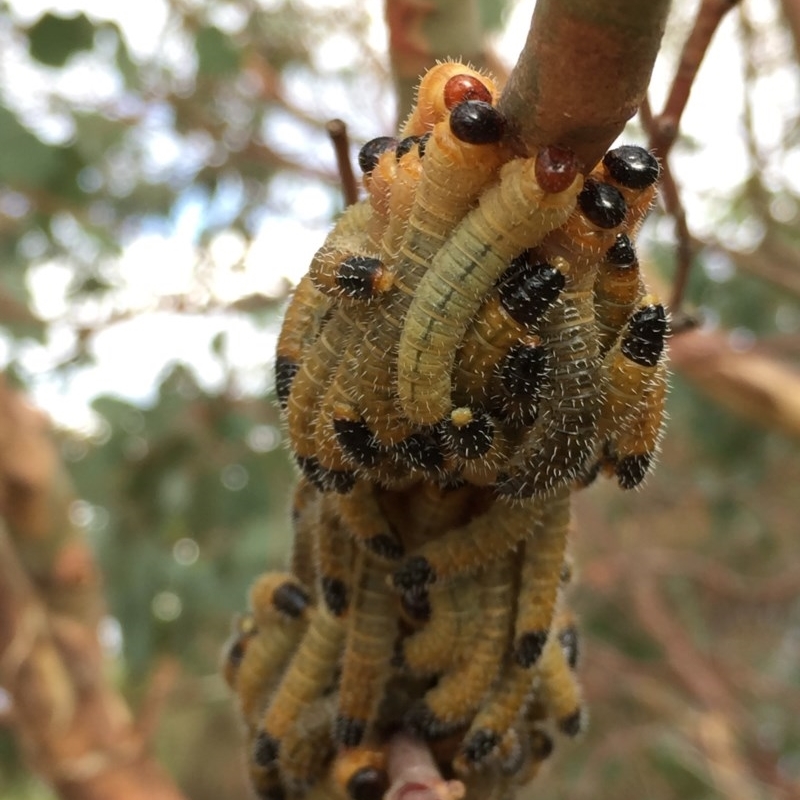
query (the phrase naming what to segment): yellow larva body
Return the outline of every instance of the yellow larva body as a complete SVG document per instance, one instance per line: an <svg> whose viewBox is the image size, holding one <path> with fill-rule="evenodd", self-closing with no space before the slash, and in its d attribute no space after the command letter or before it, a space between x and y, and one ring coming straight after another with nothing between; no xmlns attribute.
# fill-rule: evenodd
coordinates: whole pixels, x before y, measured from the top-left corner
<svg viewBox="0 0 800 800"><path fill-rule="evenodd" d="M415 197L398 256L388 262L395 275L395 290L377 310L370 322L369 334L362 338L358 356L351 361L351 366L358 378L359 410L380 442L385 445L395 444L410 434L414 429L403 423L396 406L394 361L386 355L395 351L406 312L419 283L435 254L501 165L507 154L499 145L473 145L460 141L452 135L447 122L443 121L436 125L427 144Z"/></svg>
<svg viewBox="0 0 800 800"><path fill-rule="evenodd" d="M249 644L258 632L253 614L241 614L235 619L231 634L222 651L221 669L223 677L229 688L234 689L240 666Z"/></svg>
<svg viewBox="0 0 800 800"><path fill-rule="evenodd" d="M423 162L417 144L399 159L396 169L396 177L391 189L389 201L389 221L381 240L381 251L384 255L388 263L394 263L396 259L414 202L416 193L423 170Z"/></svg>
<svg viewBox="0 0 800 800"><path fill-rule="evenodd" d="M523 666L528 668L538 659L552 628L567 543L570 517L570 494L568 488L562 488L556 492L544 507L534 526L533 536L525 541L514 641L514 659Z"/></svg>
<svg viewBox="0 0 800 800"><path fill-rule="evenodd" d="M361 743L374 719L389 675L391 659L397 635L397 603L387 583L388 569L384 562L361 549L356 558L354 594L348 622L346 644L339 683L339 706L334 735L335 742L344 747L355 747Z"/></svg>
<svg viewBox="0 0 800 800"><path fill-rule="evenodd" d="M321 499L322 510L317 526L314 551L318 585L318 593L329 612L335 616L342 617L346 614L351 601L355 552L351 536L341 523L337 501L340 495L326 494Z"/></svg>
<svg viewBox="0 0 800 800"><path fill-rule="evenodd" d="M624 247L613 247L599 265L594 287L594 297L599 344L601 353L605 353L611 348L644 292L638 261L628 239ZM618 253L622 253L621 257L614 257Z"/></svg>
<svg viewBox="0 0 800 800"><path fill-rule="evenodd" d="M325 693L332 685L344 644L345 628L342 620L332 614L324 604L315 608L308 627L266 709L260 723L260 736L274 743L269 750L274 751L273 760L277 755L281 740L292 727L300 711Z"/></svg>
<svg viewBox="0 0 800 800"><path fill-rule="evenodd" d="M357 543L379 557L394 560L402 555L402 542L380 506L377 487L369 481L359 479L350 493L339 498L338 511L345 529L349 532Z"/></svg>
<svg viewBox="0 0 800 800"><path fill-rule="evenodd" d="M292 528L293 532L290 559L290 571L310 592L315 601L316 568L314 551L320 512L320 493L309 481L301 477L296 485L292 502Z"/></svg>
<svg viewBox="0 0 800 800"><path fill-rule="evenodd" d="M545 193L536 181L536 159L515 159L501 169L499 183L484 192L477 208L468 214L436 256L422 279L406 316L398 351L398 395L405 415L418 424L433 424L445 417L451 408L450 385L456 351L469 324L494 284L514 257L539 243L548 232L564 222L571 212L583 181L578 175L566 190L553 194Z"/></svg>
<svg viewBox="0 0 800 800"><path fill-rule="evenodd" d="M474 635L471 652L443 674L435 687L427 692L424 699L424 709L414 721L423 733L435 736L467 723L498 675L510 632L513 607L513 570L511 560L507 557L489 566L476 580L480 590L480 610L473 624Z"/></svg>
<svg viewBox="0 0 800 800"><path fill-rule="evenodd" d="M303 793L322 777L334 754L335 750L331 736L338 701L335 694L329 694L314 701L299 711L297 718L282 740L278 757L278 769L283 783L292 791Z"/></svg>

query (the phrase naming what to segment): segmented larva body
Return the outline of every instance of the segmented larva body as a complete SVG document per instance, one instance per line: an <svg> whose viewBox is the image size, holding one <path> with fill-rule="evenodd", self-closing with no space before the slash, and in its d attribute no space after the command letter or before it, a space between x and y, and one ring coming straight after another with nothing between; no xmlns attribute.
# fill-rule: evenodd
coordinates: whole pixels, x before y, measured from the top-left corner
<svg viewBox="0 0 800 800"><path fill-rule="evenodd" d="M314 552L320 512L320 492L306 479L301 477L296 484L292 501L292 538L290 563L290 571L311 593L312 603L315 599L316 567Z"/></svg>
<svg viewBox="0 0 800 800"><path fill-rule="evenodd" d="M473 635L471 652L440 676L436 686L425 693L424 701L409 712L406 723L426 738L438 738L452 732L468 722L499 673L508 640L513 612L513 569L510 558L506 558L489 566L475 580L480 590L480 610L472 626Z"/></svg>
<svg viewBox="0 0 800 800"><path fill-rule="evenodd" d="M377 310L361 343L358 355L350 364L358 377L358 396L359 410L380 443L387 446L399 443L413 431L403 420L396 407L394 363L386 355L395 351L406 313L419 283L435 254L507 157L507 153L499 143L473 145L455 138L448 120L437 124L426 146L421 175L398 257L390 265L395 274L395 290Z"/></svg>
<svg viewBox="0 0 800 800"><path fill-rule="evenodd" d="M450 383L456 352L470 321L508 264L523 251L538 244L549 231L563 223L571 212L583 182L575 166L571 171L571 183L557 183L558 192L548 192L538 181L545 174L541 162L547 158L541 155L533 159L515 159L501 169L499 183L482 193L478 207L468 214L435 256L419 285L406 316L398 351L398 395L405 415L417 424L433 424L444 418L451 408Z"/></svg>
<svg viewBox="0 0 800 800"><path fill-rule="evenodd" d="M443 672L452 667L454 663L469 658L475 634L479 632L474 623L480 615L481 594L471 576L462 576L444 584L432 586L429 593L430 618L421 629L406 638L403 643L403 663L411 672L422 675Z"/></svg>
<svg viewBox="0 0 800 800"><path fill-rule="evenodd" d="M392 145L378 156L373 168L364 174L364 184L368 194L368 199L372 212L367 224L364 228L366 246L379 253L381 241L386 231L390 217L390 200L392 188L397 172L397 160L395 154L396 140L392 140Z"/></svg>
<svg viewBox="0 0 800 800"><path fill-rule="evenodd" d="M234 619L230 637L223 647L221 661L221 670L223 677L229 688L234 689L240 666L250 642L258 632L252 613L238 615Z"/></svg>
<svg viewBox="0 0 800 800"><path fill-rule="evenodd" d="M422 152L427 145L427 139L415 142L409 151L400 156L397 163L395 180L392 186L389 202L389 221L381 241L381 249L390 264L395 262L414 201L416 192L423 170Z"/></svg>
<svg viewBox="0 0 800 800"><path fill-rule="evenodd" d="M345 747L356 747L362 742L374 720L390 670L392 656L398 633L396 622L397 616L397 601L387 584L388 568L384 562L361 549L356 559L354 595L348 622L346 644L339 683L339 707L333 736L336 743Z"/></svg>
<svg viewBox="0 0 800 800"><path fill-rule="evenodd" d="M458 102L465 100L480 100L491 103L496 96L496 89L493 79L487 74L477 71L459 61L448 61L437 64L426 72L418 86L415 106L402 128L402 136L422 135L431 130L435 125L446 117L450 109Z"/></svg>
<svg viewBox="0 0 800 800"><path fill-rule="evenodd" d="M640 273L639 264L633 244L627 234L617 234L616 241L608 250L599 264L594 287L594 299L598 337L601 355L610 349L644 293L644 289Z"/></svg>
<svg viewBox="0 0 800 800"><path fill-rule="evenodd" d="M516 662L526 668L534 664L540 656L551 630L560 586L570 520L570 491L566 487L557 491L544 507L535 521L533 535L524 542L524 552L514 638L513 655Z"/></svg>
<svg viewBox="0 0 800 800"><path fill-rule="evenodd" d="M254 759L258 765L267 767L277 759L282 739L291 728L300 711L328 691L333 685L344 643L345 627L341 619L331 614L324 604L314 609L307 629L293 655L262 717L254 746Z"/></svg>
<svg viewBox="0 0 800 800"><path fill-rule="evenodd" d="M490 508L464 525L446 530L437 538L422 545L411 554L394 573L393 581L396 588L404 592L413 592L433 583L450 580L456 576L473 573L505 557L520 542L533 533L534 519L540 512L539 503L533 500L519 503L511 503L499 497Z"/></svg>
<svg viewBox="0 0 800 800"><path fill-rule="evenodd" d="M557 637L550 637L547 642L535 669L538 679L536 694L537 702L543 703L557 723L561 732L569 736L575 736L581 732L585 726L585 715L579 686L576 678L567 661Z"/></svg>

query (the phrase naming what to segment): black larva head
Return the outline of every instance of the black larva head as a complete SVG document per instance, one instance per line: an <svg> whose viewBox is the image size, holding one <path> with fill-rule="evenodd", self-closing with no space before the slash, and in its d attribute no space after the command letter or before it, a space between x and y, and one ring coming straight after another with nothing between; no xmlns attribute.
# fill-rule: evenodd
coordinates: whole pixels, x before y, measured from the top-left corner
<svg viewBox="0 0 800 800"><path fill-rule="evenodd" d="M334 616L340 616L344 614L348 607L348 595L347 588L343 581L337 578L323 575L320 580L323 598L328 609Z"/></svg>
<svg viewBox="0 0 800 800"><path fill-rule="evenodd" d="M353 255L346 258L341 262L336 281L337 285L347 297L359 300L370 300L376 295L375 284L375 278L383 272L383 264L378 258L362 255Z"/></svg>
<svg viewBox="0 0 800 800"><path fill-rule="evenodd" d="M660 304L653 304L637 310L632 316L628 324L628 329L623 339L621 349L623 354L632 361L643 366L654 367L657 363L663 351L669 327L664 307Z"/></svg>
<svg viewBox="0 0 800 800"><path fill-rule="evenodd" d="M656 182L659 176L659 165L655 156L644 148L634 145L624 145L606 153L603 159L603 163L611 177L621 185L627 188L641 190L650 186Z"/></svg>
<svg viewBox="0 0 800 800"><path fill-rule="evenodd" d="M487 413L475 411L467 424L458 424L452 420L447 420L441 424L442 443L445 449L464 459L473 459L483 455L491 448L495 431L494 421Z"/></svg>
<svg viewBox="0 0 800 800"><path fill-rule="evenodd" d="M578 197L578 203L581 210L588 219L598 227L604 229L610 229L618 226L624 221L627 211L627 207L623 195L617 188L605 183L591 179L588 179Z"/></svg>
<svg viewBox="0 0 800 800"><path fill-rule="evenodd" d="M283 613L292 618L299 618L303 614L310 602L310 598L303 588L294 583L287 581L276 588L273 594L273 605L278 611Z"/></svg>
<svg viewBox="0 0 800 800"><path fill-rule="evenodd" d="M418 140L418 146L419 154L420 158L424 157L427 144L431 136L431 132L427 132L421 136Z"/></svg>
<svg viewBox="0 0 800 800"><path fill-rule="evenodd" d="M467 100L454 107L449 118L451 131L457 139L475 145L496 143L503 137L506 126L505 120L495 107L486 102L477 100Z"/></svg>
<svg viewBox="0 0 800 800"><path fill-rule="evenodd" d="M335 418L333 422L334 433L340 446L346 455L362 466L371 467L376 466L382 455L382 451L374 436L366 423L362 420L352 420Z"/></svg>
<svg viewBox="0 0 800 800"><path fill-rule="evenodd" d="M511 348L505 358L500 369L500 378L504 389L513 397L520 397L535 398L539 392L542 380L547 370L548 364L546 349L532 344L518 343Z"/></svg>
<svg viewBox="0 0 800 800"><path fill-rule="evenodd" d="M397 145L395 151L395 156L398 161L406 154L411 151L414 145L418 143L419 137L414 135L403 138Z"/></svg>
<svg viewBox="0 0 800 800"><path fill-rule="evenodd" d="M358 162L361 169L364 174L370 173L375 167L381 154L388 150L392 150L396 148L399 143L395 137L381 136L373 139L364 144L358 155Z"/></svg>
<svg viewBox="0 0 800 800"><path fill-rule="evenodd" d="M354 773L347 783L346 790L349 797L353 800L381 800L389 787L388 777L385 771L370 767L363 767Z"/></svg>
<svg viewBox="0 0 800 800"><path fill-rule="evenodd" d="M284 356L279 355L276 359L275 366L275 384L276 394L281 408L285 409L287 405L292 383L296 374L300 368L298 363Z"/></svg>
<svg viewBox="0 0 800 800"><path fill-rule="evenodd" d="M533 325L558 297L564 286L565 280L563 273L548 263L522 263L515 261L498 286L501 303L510 316L522 325Z"/></svg>
<svg viewBox="0 0 800 800"><path fill-rule="evenodd" d="M617 267L632 267L636 262L636 253L633 244L627 234L621 233L617 235L614 245L610 247L606 253L606 261L610 264Z"/></svg>
<svg viewBox="0 0 800 800"><path fill-rule="evenodd" d="M471 734L464 742L462 746L462 751L467 762L473 764L479 763L486 759L500 742L500 737L496 732L486 729L478 729Z"/></svg>

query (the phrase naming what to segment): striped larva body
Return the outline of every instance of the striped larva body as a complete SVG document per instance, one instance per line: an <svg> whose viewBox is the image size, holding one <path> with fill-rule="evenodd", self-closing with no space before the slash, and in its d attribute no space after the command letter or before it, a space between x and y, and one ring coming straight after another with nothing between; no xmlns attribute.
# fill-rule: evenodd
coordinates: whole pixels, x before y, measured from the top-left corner
<svg viewBox="0 0 800 800"><path fill-rule="evenodd" d="M499 497L489 509L473 518L464 525L446 530L437 538L422 545L406 558L393 575L393 583L400 592L413 592L433 583L450 580L457 575L471 574L505 557L519 543L531 535L533 531L534 517L540 513L539 502L531 500L519 503L511 503Z"/></svg>
<svg viewBox="0 0 800 800"><path fill-rule="evenodd" d="M527 668L534 664L540 656L551 630L556 607L567 541L570 516L570 493L566 487L557 491L544 507L534 526L533 536L525 541L513 650L514 660L521 666Z"/></svg>
<svg viewBox="0 0 800 800"><path fill-rule="evenodd" d="M277 759L282 739L292 727L297 716L302 709L323 695L332 687L344 644L345 626L341 620L330 613L325 604L314 608L309 624L262 717L254 745L254 759L259 766L267 767Z"/></svg>
<svg viewBox="0 0 800 800"><path fill-rule="evenodd" d="M535 159L514 159L501 168L499 183L484 192L477 207L467 215L435 257L422 279L406 316L398 351L398 394L406 417L419 424L433 424L445 417L451 408L450 384L456 352L470 322L493 286L511 261L523 251L538 244L548 232L564 222L571 212L583 182L574 166L571 183L556 192L547 192L540 184L544 155L550 151L546 148Z"/></svg>
<svg viewBox="0 0 800 800"><path fill-rule="evenodd" d="M362 742L374 720L389 674L392 655L397 637L397 602L387 583L388 570L383 561L363 550L358 550L354 575L354 595L348 622L346 643L339 685L339 706L333 736L336 743L343 747L356 747Z"/></svg>
<svg viewBox="0 0 800 800"><path fill-rule="evenodd" d="M475 580L480 594L480 608L472 626L473 634L470 651L440 677L436 685L426 693L423 701L410 710L405 723L425 738L440 738L467 724L498 675L510 633L513 610L513 570L511 558L507 557L486 568Z"/></svg>
<svg viewBox="0 0 800 800"><path fill-rule="evenodd" d="M395 351L406 313L419 283L435 254L507 157L505 150L498 144L472 145L453 136L448 120L435 125L426 147L416 194L397 259L389 264L395 275L395 290L377 309L361 342L358 355L350 363L358 382L359 410L380 443L386 446L396 444L414 431L404 424L396 406L394 362L386 355Z"/></svg>
<svg viewBox="0 0 800 800"><path fill-rule="evenodd" d="M393 263L396 259L414 201L417 188L423 171L422 152L427 146L428 136L424 140L415 142L410 150L399 157L396 169L396 176L391 191L389 202L389 221L381 241L381 250L389 263Z"/></svg>
<svg viewBox="0 0 800 800"><path fill-rule="evenodd" d="M315 601L316 565L314 552L316 545L317 528L321 511L320 493L309 481L301 477L296 484L292 501L292 538L290 562L290 572L299 580L302 585L310 590L313 602Z"/></svg>

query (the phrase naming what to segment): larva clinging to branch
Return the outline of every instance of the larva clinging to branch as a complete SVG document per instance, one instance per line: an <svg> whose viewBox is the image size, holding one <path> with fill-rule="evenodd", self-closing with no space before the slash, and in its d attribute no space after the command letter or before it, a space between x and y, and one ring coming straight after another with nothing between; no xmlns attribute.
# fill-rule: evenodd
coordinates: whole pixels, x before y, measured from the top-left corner
<svg viewBox="0 0 800 800"><path fill-rule="evenodd" d="M417 424L433 424L444 418L451 408L450 382L456 351L470 321L493 286L511 261L525 250L538 244L547 233L564 222L571 213L583 182L571 153L555 148L545 148L533 159L513 159L501 169L499 183L484 192L476 209L469 213L434 258L415 294L406 317L398 351L398 393L405 415Z"/></svg>

